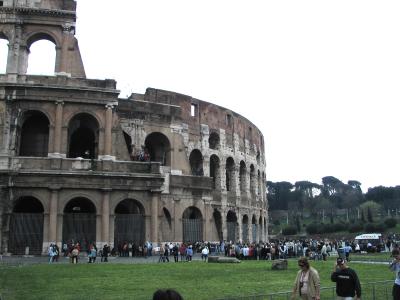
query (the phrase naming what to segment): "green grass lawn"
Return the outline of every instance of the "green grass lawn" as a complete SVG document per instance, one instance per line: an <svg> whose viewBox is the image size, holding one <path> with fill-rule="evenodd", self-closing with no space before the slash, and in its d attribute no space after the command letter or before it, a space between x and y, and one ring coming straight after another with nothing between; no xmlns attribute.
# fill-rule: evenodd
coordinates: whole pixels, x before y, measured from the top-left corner
<svg viewBox="0 0 400 300"><path fill-rule="evenodd" d="M160 288L173 288L180 292L185 300L215 299L231 296L263 294L290 290L298 269L296 260L290 260L288 271L271 271L271 263L264 261L244 261L239 264L209 264L201 262L152 264L87 264L83 263L75 265L67 264L43 264L20 266L10 266L0 265L0 293L4 300L13 299L136 299L151 299L154 291ZM384 280L390 280L395 277L388 269L387 265L358 264L354 263L349 265L356 270L363 285L367 287L366 283ZM311 263L320 273L322 287L327 287L335 285L330 281L330 275L333 267L334 259L326 262L315 262Z"/></svg>

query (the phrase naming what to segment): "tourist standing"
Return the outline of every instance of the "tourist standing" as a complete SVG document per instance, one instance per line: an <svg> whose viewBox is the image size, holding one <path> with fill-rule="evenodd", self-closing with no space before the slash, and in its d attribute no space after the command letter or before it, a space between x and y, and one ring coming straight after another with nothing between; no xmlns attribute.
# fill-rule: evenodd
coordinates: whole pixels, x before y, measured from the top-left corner
<svg viewBox="0 0 400 300"><path fill-rule="evenodd" d="M298 265L300 269L297 274L293 289L292 295L291 299L296 299L300 297L300 299L309 300L320 300L320 279L317 270L310 266L307 258L303 257L298 260Z"/></svg>
<svg viewBox="0 0 400 300"><path fill-rule="evenodd" d="M396 277L395 280L392 291L393 299L394 300L399 300L400 298L400 253L399 249L393 249L392 254L393 260L390 265L389 267L391 271L395 272Z"/></svg>
<svg viewBox="0 0 400 300"><path fill-rule="evenodd" d="M334 267L334 269L331 275L331 280L336 283L336 292L338 299L343 300L352 300L356 295L356 299L359 300L361 297L361 287L357 273L352 269L348 267L344 259L339 257Z"/></svg>

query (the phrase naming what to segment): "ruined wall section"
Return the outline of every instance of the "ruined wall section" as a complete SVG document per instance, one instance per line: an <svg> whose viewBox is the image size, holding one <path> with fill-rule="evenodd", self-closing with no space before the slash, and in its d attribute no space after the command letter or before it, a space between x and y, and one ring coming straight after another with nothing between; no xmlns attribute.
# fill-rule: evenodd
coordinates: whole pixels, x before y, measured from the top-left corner
<svg viewBox="0 0 400 300"><path fill-rule="evenodd" d="M3 2L3 6L5 7L28 8L32 8L52 10L59 10L76 11L76 1L72 0L4 0Z"/></svg>

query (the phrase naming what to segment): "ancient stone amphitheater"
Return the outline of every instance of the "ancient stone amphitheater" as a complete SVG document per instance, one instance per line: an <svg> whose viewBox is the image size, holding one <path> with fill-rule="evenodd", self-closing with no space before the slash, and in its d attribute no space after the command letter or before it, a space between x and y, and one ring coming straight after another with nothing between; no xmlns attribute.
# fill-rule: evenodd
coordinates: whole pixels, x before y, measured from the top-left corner
<svg viewBox="0 0 400 300"><path fill-rule="evenodd" d="M51 241L60 245L70 242L80 242L84 249L90 243L115 245L125 241L138 244L146 242L183 241L187 242L227 240L253 242L267 239L268 216L265 189L265 160L263 135L249 120L228 109L178 93L150 88L143 94L133 94L126 99L119 98L115 80L95 80L86 78L77 40L75 36L76 2L72 0L2 0L0 4L0 38L8 41L9 46L6 71L0 78L0 252L15 254L43 254ZM55 45L55 70L52 76L28 75L27 70L31 45L40 40L47 40Z"/></svg>

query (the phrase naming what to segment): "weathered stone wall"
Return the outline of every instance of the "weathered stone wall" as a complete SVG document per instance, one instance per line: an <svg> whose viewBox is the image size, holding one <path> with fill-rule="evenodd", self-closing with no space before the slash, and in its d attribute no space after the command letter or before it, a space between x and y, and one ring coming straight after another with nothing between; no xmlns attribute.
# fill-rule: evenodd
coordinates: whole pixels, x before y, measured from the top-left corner
<svg viewBox="0 0 400 300"><path fill-rule="evenodd" d="M125 201L135 208L126 208L125 214L139 214L144 218L143 239L154 243L187 240L188 226L194 226L198 240L219 241L234 235L233 239L254 242L267 239L268 207L265 192L265 165L264 142L262 134L249 120L228 109L178 93L150 88L143 94L133 94L127 99L119 99L115 80L86 80L75 35L76 3L70 0L20 0L13 2L6 0L1 8L0 36L6 38L10 45L6 74L0 76L0 251L8 252L13 231L11 219L21 211L20 200L24 205L21 210L43 214L42 252L45 252L50 242L64 243L63 222L69 202L85 199L95 207L95 241L99 247L105 243L113 245L116 227L117 206ZM26 74L29 47L34 42L43 38L51 41L57 46L55 76L34 76ZM137 161L137 154L144 150L149 150L150 161ZM35 200L38 204L34 210L29 202ZM16 14L23 22L17 22ZM252 233L252 226L258 229Z"/></svg>

